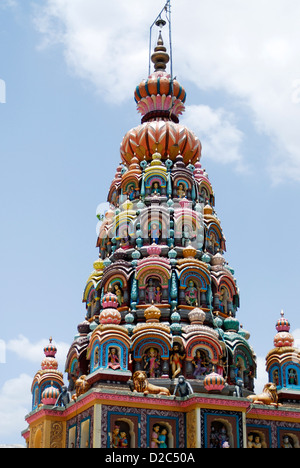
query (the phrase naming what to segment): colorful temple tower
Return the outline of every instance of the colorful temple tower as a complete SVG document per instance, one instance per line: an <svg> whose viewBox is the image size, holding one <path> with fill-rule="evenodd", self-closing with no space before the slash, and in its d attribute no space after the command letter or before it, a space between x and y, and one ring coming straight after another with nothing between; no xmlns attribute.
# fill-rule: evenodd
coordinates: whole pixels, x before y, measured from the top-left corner
<svg viewBox="0 0 300 468"><path fill-rule="evenodd" d="M50 338L49 343L44 349L45 358L41 361L41 369L36 374L33 380L31 391L33 397L32 402L32 408L33 410L37 408L42 404L48 405L55 404L64 385L63 378L63 374L58 369L58 362L55 357L57 352L56 347L52 343L52 338Z"/></svg>
<svg viewBox="0 0 300 468"><path fill-rule="evenodd" d="M297 408L281 410L275 401L264 401L262 406L258 396L253 396L256 373L256 358L249 342L249 334L238 322L239 292L234 273L225 260L226 242L220 221L215 212L215 196L207 174L201 164L201 143L191 130L178 122L184 110L186 93L182 85L166 71L169 57L160 31L152 57L154 71L136 86L134 96L142 122L125 134L120 148L121 162L110 186L108 196L109 208L103 215L97 243L99 255L84 290L85 315L67 355L65 370L68 381L67 392L60 377L47 379L47 386L60 389L64 404L54 404L41 397L42 387L37 373L32 390L35 395L31 412L26 419L30 427L23 433L29 447L150 448L178 448L219 447L246 448L255 438L257 446L275 447L282 444L282 428L299 443L300 413ZM286 385L286 374L291 380L293 368L299 383L299 365L295 368L290 365L295 352L290 339L287 350L285 335L282 353L280 338L266 360L271 383L276 378L277 389ZM287 333L287 324L279 324L279 333Z"/></svg>
<svg viewBox="0 0 300 468"><path fill-rule="evenodd" d="M283 403L299 403L300 397L300 350L294 346L294 338L290 331L290 322L284 317L284 313L282 310L280 319L277 320L276 325L277 333L274 338L274 348L268 354L266 358L266 369L269 375L269 381L275 383L277 388L279 401Z"/></svg>

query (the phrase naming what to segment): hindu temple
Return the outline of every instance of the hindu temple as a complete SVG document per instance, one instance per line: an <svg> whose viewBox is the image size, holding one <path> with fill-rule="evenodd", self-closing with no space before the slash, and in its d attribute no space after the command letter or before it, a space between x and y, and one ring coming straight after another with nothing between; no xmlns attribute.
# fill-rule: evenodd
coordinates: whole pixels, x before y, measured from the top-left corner
<svg viewBox="0 0 300 468"><path fill-rule="evenodd" d="M127 131L120 144L120 162L112 178L108 194L109 208L99 217L102 222L96 242L98 256L83 288L83 307L82 322L74 326L75 336L65 360L65 382L55 357L57 351L52 339L45 346L40 369L32 380L32 408L26 419L28 427L22 434L29 448L142 448L146 449L243 448L300 448L300 350L295 348L289 322L282 313L276 324L274 347L265 358L269 379L262 393L256 395L254 383L257 370L256 356L251 346L250 335L239 323L239 289L233 270L226 260L226 240L215 207L217 198L201 160L201 142L195 134L179 121L185 109L186 90L167 70L170 58L164 39L163 21L158 18L158 38L151 56L152 70L148 78L140 81L133 92L140 120L136 127ZM55 329L48 332L55 336Z"/></svg>

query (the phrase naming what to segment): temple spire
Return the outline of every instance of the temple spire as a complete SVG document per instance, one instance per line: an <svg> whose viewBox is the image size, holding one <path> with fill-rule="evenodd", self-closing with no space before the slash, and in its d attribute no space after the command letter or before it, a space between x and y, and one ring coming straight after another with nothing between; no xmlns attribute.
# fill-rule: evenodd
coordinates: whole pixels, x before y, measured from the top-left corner
<svg viewBox="0 0 300 468"><path fill-rule="evenodd" d="M157 44L151 57L152 62L154 63L154 67L155 71L164 71L166 70L166 66L170 59L163 41L162 35L160 30L158 39Z"/></svg>
<svg viewBox="0 0 300 468"><path fill-rule="evenodd" d="M166 66L170 61L170 72L171 78L173 77L172 64L172 44L171 35L172 37L171 28L171 0L167 0L165 5L156 18L152 24L150 28L149 56L149 76L151 73L151 61L154 63L155 71L160 71L164 72L166 70ZM161 30L168 23L169 35L169 53L167 53L164 44L162 37ZM152 28L155 26L159 28L159 35L155 49L152 55Z"/></svg>

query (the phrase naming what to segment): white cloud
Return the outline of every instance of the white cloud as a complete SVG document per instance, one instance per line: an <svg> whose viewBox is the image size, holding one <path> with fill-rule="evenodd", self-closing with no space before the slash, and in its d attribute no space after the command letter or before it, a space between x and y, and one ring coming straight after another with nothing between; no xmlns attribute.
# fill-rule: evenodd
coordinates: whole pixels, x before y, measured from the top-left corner
<svg viewBox="0 0 300 468"><path fill-rule="evenodd" d="M201 141L203 149L203 157L212 159L219 163L223 164L234 163L237 170L246 170L243 160L242 151L243 133L235 126L233 114L225 111L222 107L215 110L205 105L192 105L186 107L186 115L181 119L181 123L187 126L197 134L202 136Z"/></svg>
<svg viewBox="0 0 300 468"><path fill-rule="evenodd" d="M25 415L28 414L31 409L31 391L32 377L22 373L19 377L6 381L0 389L0 438L8 440L11 436L16 437L16 441L19 440L21 432L26 428ZM16 434L20 435L18 439Z"/></svg>
<svg viewBox="0 0 300 468"><path fill-rule="evenodd" d="M0 0L0 8L15 8L17 5L16 0Z"/></svg>
<svg viewBox="0 0 300 468"><path fill-rule="evenodd" d="M237 111L240 104L249 111L249 116L255 123L257 131L269 136L274 148L272 155L266 155L268 168L275 182L290 179L300 182L300 134L298 130L300 118L300 58L298 50L300 35L298 20L300 13L300 4L298 0L254 0L246 4L235 0L206 2L180 0L172 5L174 70L181 82L192 81L201 89L224 91L230 96ZM148 34L150 25L164 4L161 0L149 4L145 2L142 9L139 0L105 2L97 0L48 0L45 5L36 8L36 24L47 43L59 42L63 47L67 62L75 74L91 82L104 99L119 102L132 96L134 87L148 73ZM229 161L238 157L234 149ZM236 127L234 137L240 137ZM229 132L234 129L229 125Z"/></svg>
<svg viewBox="0 0 300 468"><path fill-rule="evenodd" d="M135 1L127 2L121 1L105 2L97 0L88 0L84 2L76 0L49 0L44 8L36 5L35 14L35 24L43 36L42 46L58 43L63 45L66 60L72 71L81 78L89 80L95 87L96 91L105 99L115 103L126 100L132 95L137 82L148 70L147 18L153 8L146 4L140 9L140 2Z"/></svg>
<svg viewBox="0 0 300 468"><path fill-rule="evenodd" d="M13 352L20 358L28 361L37 364L37 372L40 368L39 365L45 356L44 355L43 350L48 343L49 343L49 339L42 339L35 343L31 343L28 338L20 334L17 338L12 339L7 342L6 346L6 350ZM59 367L64 367L65 361L70 345L66 343L62 342L57 343L53 341L53 344L56 346L57 350L56 358L59 364Z"/></svg>

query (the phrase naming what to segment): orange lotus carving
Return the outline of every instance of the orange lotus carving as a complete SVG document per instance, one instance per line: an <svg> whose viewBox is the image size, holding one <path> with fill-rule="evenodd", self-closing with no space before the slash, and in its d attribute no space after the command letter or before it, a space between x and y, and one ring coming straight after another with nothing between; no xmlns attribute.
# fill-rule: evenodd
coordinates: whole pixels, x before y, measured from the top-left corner
<svg viewBox="0 0 300 468"><path fill-rule="evenodd" d="M161 154L163 159L169 158L174 161L177 156L180 152L186 165L190 162L193 164L201 158L201 145L200 141L196 135L186 127L180 124L177 124L171 121L152 121L140 125L130 130L124 137L120 147L121 157L125 164L130 164L132 158L135 154L141 162L144 158L151 161L153 153L158 152Z"/></svg>

